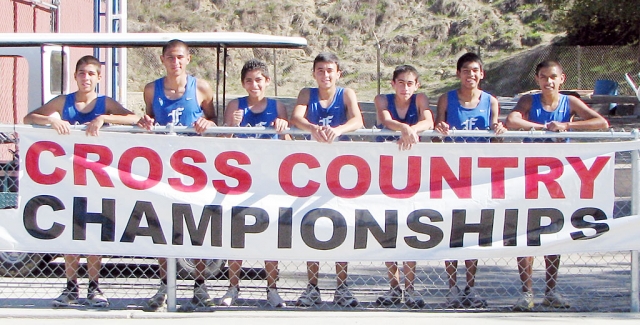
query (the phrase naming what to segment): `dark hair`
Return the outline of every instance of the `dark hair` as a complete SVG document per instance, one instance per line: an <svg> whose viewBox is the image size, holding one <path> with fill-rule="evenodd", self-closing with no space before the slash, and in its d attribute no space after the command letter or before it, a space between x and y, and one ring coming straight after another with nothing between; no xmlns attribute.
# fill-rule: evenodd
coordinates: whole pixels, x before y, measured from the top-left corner
<svg viewBox="0 0 640 325"><path fill-rule="evenodd" d="M535 73L536 77L537 76L540 70L545 68L554 67L558 67L563 73L563 68L561 64L557 61L553 60L546 60L541 62L536 66Z"/></svg>
<svg viewBox="0 0 640 325"><path fill-rule="evenodd" d="M322 52L317 55L314 60L313 65L313 70L315 70L316 64L319 63L326 62L331 63L335 63L337 67L337 70L340 71L340 66L338 57L335 54L327 52Z"/></svg>
<svg viewBox="0 0 640 325"><path fill-rule="evenodd" d="M457 71L460 71L465 64L468 63L475 62L479 64L482 71L483 67L483 63L481 59L477 54L470 52L468 52L460 57L457 62Z"/></svg>
<svg viewBox="0 0 640 325"><path fill-rule="evenodd" d="M264 62L254 58L247 61L245 63L241 71L241 81L243 82L245 77L247 73L251 71L258 70L267 78L269 78L269 74L267 65Z"/></svg>
<svg viewBox="0 0 640 325"><path fill-rule="evenodd" d="M81 58L77 61L75 71L77 72L81 66L86 65L90 65L88 64L95 65L97 69L99 75L101 71L101 64L99 60L93 56L91 55L86 55Z"/></svg>
<svg viewBox="0 0 640 325"><path fill-rule="evenodd" d="M410 65L401 65L396 67L393 73L393 78L391 79L395 81L397 77L401 74L409 72L409 73L413 73L416 77L416 81L418 81L419 75L419 74L415 67L414 67Z"/></svg>
<svg viewBox="0 0 640 325"><path fill-rule="evenodd" d="M171 40L166 44L162 47L162 55L164 55L165 54L167 50L177 47L179 47L181 46L185 48L188 54L190 52L190 48L189 47L186 43L182 41L177 39L172 39L174 40Z"/></svg>

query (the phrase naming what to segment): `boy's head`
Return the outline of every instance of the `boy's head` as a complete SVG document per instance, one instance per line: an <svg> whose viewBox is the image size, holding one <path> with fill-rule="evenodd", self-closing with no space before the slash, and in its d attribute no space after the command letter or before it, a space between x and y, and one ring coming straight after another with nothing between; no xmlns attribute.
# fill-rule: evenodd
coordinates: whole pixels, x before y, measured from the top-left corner
<svg viewBox="0 0 640 325"><path fill-rule="evenodd" d="M87 93L90 92L95 91L95 87L96 87L101 78L101 64L98 59L92 56L88 55L81 58L77 62L74 74L74 79L77 81L78 91Z"/></svg>
<svg viewBox="0 0 640 325"><path fill-rule="evenodd" d="M246 61L241 71L241 81L245 81L244 80L248 72L257 70L261 72L262 76L263 76L268 79L270 79L270 78L267 65L263 62L257 59L249 59L251 60Z"/></svg>
<svg viewBox="0 0 640 325"><path fill-rule="evenodd" d="M317 82L318 88L324 89L328 89L336 87L337 80L341 77L341 72L338 58L335 54L331 53L319 53L314 60L313 69L313 74L314 78Z"/></svg>
<svg viewBox="0 0 640 325"><path fill-rule="evenodd" d="M480 81L484 78L483 64L480 58L477 54L473 53L466 53L459 58L457 62L457 66L456 75L461 81L461 88L472 89L478 89Z"/></svg>
<svg viewBox="0 0 640 325"><path fill-rule="evenodd" d="M481 69L479 70L483 70L483 63L481 59L477 54L470 52L463 55L458 59L457 64L457 71L461 71L461 70L464 66L469 64L472 63L477 63Z"/></svg>
<svg viewBox="0 0 640 325"><path fill-rule="evenodd" d="M182 75L186 73L186 67L190 62L191 57L190 54L190 50L187 44L180 40L174 39L165 44L162 49L162 54L160 57L162 63L165 68L167 75L177 76Z"/></svg>
<svg viewBox="0 0 640 325"><path fill-rule="evenodd" d="M566 78L561 65L558 61L550 60L546 60L536 65L535 75L535 79L543 93L548 92L552 92L556 93L559 92L560 86L565 82Z"/></svg>
<svg viewBox="0 0 640 325"><path fill-rule="evenodd" d="M78 60L75 69L76 74L79 70L81 70L84 66L89 65L91 65L95 67L98 73L99 76L100 74L101 68L101 64L99 60L93 56L89 55L85 56L84 56Z"/></svg>
<svg viewBox="0 0 640 325"><path fill-rule="evenodd" d="M250 97L261 99L265 96L266 87L270 81L267 65L262 61L255 59L251 59L245 63L241 71L241 80L243 88L245 89Z"/></svg>
<svg viewBox="0 0 640 325"><path fill-rule="evenodd" d="M179 47L184 48L188 54L190 50L189 47L185 42L178 39L174 39L166 43L162 48L162 55L165 55L166 52L174 48Z"/></svg>
<svg viewBox="0 0 640 325"><path fill-rule="evenodd" d="M395 92L396 96L400 96L406 99L410 99L413 94L420 86L418 79L419 75L417 71L413 66L409 65L401 65L396 67L393 73L393 79L391 84Z"/></svg>
<svg viewBox="0 0 640 325"><path fill-rule="evenodd" d="M338 57L335 54L327 52L323 52L321 53L320 53L315 57L313 65L313 69L315 70L318 63L332 63L336 65L337 71L340 71L340 66Z"/></svg>
<svg viewBox="0 0 640 325"><path fill-rule="evenodd" d="M535 70L535 74L538 75L541 70L544 69L552 67L557 67L562 74L563 72L563 68L561 64L557 61L553 60L546 60L541 62L537 65Z"/></svg>

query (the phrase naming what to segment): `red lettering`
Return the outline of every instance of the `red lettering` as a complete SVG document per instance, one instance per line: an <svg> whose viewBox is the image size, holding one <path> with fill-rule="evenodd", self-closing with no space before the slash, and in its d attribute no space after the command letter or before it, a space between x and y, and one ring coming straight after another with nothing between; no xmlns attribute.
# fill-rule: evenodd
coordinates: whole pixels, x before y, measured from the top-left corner
<svg viewBox="0 0 640 325"><path fill-rule="evenodd" d="M459 158L459 178L456 178L446 161L443 157L432 157L430 171L431 176L430 187L431 198L442 198L443 179L447 182L458 198L471 198L471 182L472 184L471 173L472 161L470 157L463 157Z"/></svg>
<svg viewBox="0 0 640 325"><path fill-rule="evenodd" d="M578 157L566 157L571 166L573 167L581 181L580 194L580 199L592 199L594 195L594 181L606 165L610 159L608 155L607 157L596 157L591 169L587 169L582 160Z"/></svg>
<svg viewBox="0 0 640 325"><path fill-rule="evenodd" d="M124 152L121 157L118 164L118 170L119 176L123 184L131 189L144 190L151 188L160 182L163 172L163 166L161 157L156 152L149 148L143 147L132 147ZM137 180L132 177L132 163L137 158L144 158L149 164L149 173L144 180Z"/></svg>
<svg viewBox="0 0 640 325"><path fill-rule="evenodd" d="M73 165L74 181L74 185L87 185L87 171L91 171L101 187L114 187L113 183L104 168L111 165L113 159L113 155L111 151L108 147L98 145L82 144L75 144L74 149ZM87 159L89 154L97 154L98 158L97 161L90 161Z"/></svg>
<svg viewBox="0 0 640 325"><path fill-rule="evenodd" d="M306 165L310 169L320 168L320 164L314 156L304 153L296 153L285 157L279 168L278 178L280 185L284 192L291 196L302 197L308 197L316 193L319 188L320 184L317 182L309 180L306 185L302 187L298 187L293 184L293 179L292 172L295 165L302 164Z"/></svg>
<svg viewBox="0 0 640 325"><path fill-rule="evenodd" d="M213 180L212 183L218 192L222 194L241 194L245 193L249 190L252 183L251 175L246 171L240 168L228 164L228 160L235 160L240 165L248 165L251 163L249 157L244 154L244 153L236 151L231 151L227 152L223 152L217 156L214 162L215 168L223 175L236 179L239 184L235 187L231 187L223 180Z"/></svg>
<svg viewBox="0 0 640 325"><path fill-rule="evenodd" d="M492 199L505 199L505 168L514 168L518 167L518 157L478 157L478 168L491 168L491 181Z"/></svg>
<svg viewBox="0 0 640 325"><path fill-rule="evenodd" d="M370 187L371 179L371 170L366 160L358 156L350 155L343 155L335 158L329 165L326 172L326 180L329 190L335 195L344 198L355 198L364 195ZM356 167L357 177L356 185L351 189L343 188L340 182L340 171L345 165L350 165Z"/></svg>
<svg viewBox="0 0 640 325"><path fill-rule="evenodd" d="M542 182L546 187L549 192L551 198L563 199L565 197L561 187L555 180L561 176L563 172L563 164L559 159L551 157L527 157L525 160L525 199L537 199L539 195L538 192L538 182ZM543 174L539 173L539 166L545 166L550 168L550 172Z"/></svg>
<svg viewBox="0 0 640 325"><path fill-rule="evenodd" d="M195 166L184 163L184 158L190 158L195 163L206 163L206 158L200 151L188 149L183 149L175 152L170 159L170 165L175 171L190 177L194 180L192 185L185 185L180 178L168 178L168 184L176 190L184 192L196 192L201 190L207 185L207 176L205 171Z"/></svg>
<svg viewBox="0 0 640 325"><path fill-rule="evenodd" d="M403 189L398 189L393 186L393 156L381 156L380 159L379 180L380 184L379 184L381 192L390 197L400 199L413 197L418 191L421 184L421 157L417 156L410 156L408 159L407 186Z"/></svg>
<svg viewBox="0 0 640 325"><path fill-rule="evenodd" d="M30 146L27 151L25 157L25 169L30 178L36 183L44 185L52 185L61 181L66 176L66 171L56 166L51 174L43 174L39 168L39 164L40 154L45 151L51 152L55 158L66 154L63 148L57 143L49 141L39 141Z"/></svg>

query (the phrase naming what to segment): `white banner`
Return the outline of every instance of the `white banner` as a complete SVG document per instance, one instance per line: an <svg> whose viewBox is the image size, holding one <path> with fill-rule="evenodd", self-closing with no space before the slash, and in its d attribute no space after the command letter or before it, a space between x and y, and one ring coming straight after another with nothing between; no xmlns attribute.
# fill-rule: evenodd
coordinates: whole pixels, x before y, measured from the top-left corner
<svg viewBox="0 0 640 325"><path fill-rule="evenodd" d="M63 137L48 129L20 129L20 168L19 209L2 211L0 226L0 250L110 255L290 260L368 261L461 259L640 249L638 215L613 219L614 187L614 152L636 143L422 143L403 153L392 143L344 142L325 144L309 141L289 141L101 132L100 137L87 137L80 130Z"/></svg>

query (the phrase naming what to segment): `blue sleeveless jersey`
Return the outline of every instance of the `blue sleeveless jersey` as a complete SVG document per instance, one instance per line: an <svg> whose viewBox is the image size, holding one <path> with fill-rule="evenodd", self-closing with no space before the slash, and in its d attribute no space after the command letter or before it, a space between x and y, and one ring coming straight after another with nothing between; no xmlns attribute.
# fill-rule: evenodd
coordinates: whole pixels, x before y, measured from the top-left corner
<svg viewBox="0 0 640 325"><path fill-rule="evenodd" d="M277 106L277 101L273 99L267 99L267 105L264 111L256 114L251 111L248 106L248 97L238 98L238 109L243 111L243 118L239 126L256 126L269 127L274 120L278 117ZM278 138L278 134L235 134L235 136L243 138L251 138L274 139Z"/></svg>
<svg viewBox="0 0 640 325"><path fill-rule="evenodd" d="M551 112L544 110L541 101L541 93L532 94L532 101L528 121L545 125L550 122L554 121L559 122L570 122L571 118L571 112L569 102L568 95L560 94L558 104L555 110ZM569 139L539 138L533 139L525 137L524 142L569 142Z"/></svg>
<svg viewBox="0 0 640 325"><path fill-rule="evenodd" d="M412 126L419 122L419 115L416 103L416 94L412 95L408 109L404 118L402 120L399 116L395 104L395 94L386 94L387 104L387 108L393 120ZM399 138L399 136L381 136L376 138L376 142L393 141L397 141ZM384 125L379 125L379 129L384 129Z"/></svg>
<svg viewBox="0 0 640 325"><path fill-rule="evenodd" d="M481 92L479 104L476 107L471 109L462 107L459 102L457 90L452 90L447 93L447 104L446 121L450 129L463 130L489 130L491 123L491 95L483 91ZM459 137L453 138L447 137L444 141L451 142L489 142L490 138L484 137L473 138L465 137Z"/></svg>
<svg viewBox="0 0 640 325"><path fill-rule="evenodd" d="M76 92L74 92L65 96L65 101L63 109L61 118L71 124L84 124L90 122L100 115L104 115L106 111L105 96L100 96L96 98L96 102L94 108L90 112L84 113L78 111L75 105Z"/></svg>
<svg viewBox="0 0 640 325"><path fill-rule="evenodd" d="M192 76L188 75L185 91L181 98L174 100L170 100L165 96L164 87L164 77L155 81L154 96L152 106L155 121L161 125L165 125L172 123L177 126L193 126L196 120L204 114L198 102L197 97L197 91L196 78Z"/></svg>
<svg viewBox="0 0 640 325"><path fill-rule="evenodd" d="M531 107L529 113L529 121L536 123L542 124L546 124L553 121L560 122L569 122L571 119L571 114L568 97L567 95L561 94L559 96L559 100L557 108L553 111L549 112L543 109L541 99L541 94L532 94L532 102Z"/></svg>
<svg viewBox="0 0 640 325"><path fill-rule="evenodd" d="M311 123L321 126L327 126L336 127L346 123L347 119L346 109L343 98L345 88L337 87L332 103L326 108L322 107L319 101L318 88L310 88L310 95L306 115L307 120Z"/></svg>

